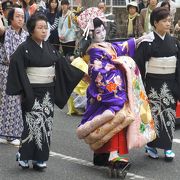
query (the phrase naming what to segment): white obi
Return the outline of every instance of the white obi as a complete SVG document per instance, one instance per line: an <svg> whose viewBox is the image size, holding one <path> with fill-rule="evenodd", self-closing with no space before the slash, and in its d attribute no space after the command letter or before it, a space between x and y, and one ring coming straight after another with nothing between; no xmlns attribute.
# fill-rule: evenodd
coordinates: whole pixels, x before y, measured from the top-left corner
<svg viewBox="0 0 180 180"><path fill-rule="evenodd" d="M28 67L26 70L26 72L30 82L30 83L34 84L32 83L41 84L50 83L54 81L55 73L55 66L50 66L48 67Z"/></svg>
<svg viewBox="0 0 180 180"><path fill-rule="evenodd" d="M170 74L175 73L176 65L177 58L175 56L172 56L168 57L161 57L159 58L155 57L151 57L147 63L146 66L146 73L161 74Z"/></svg>

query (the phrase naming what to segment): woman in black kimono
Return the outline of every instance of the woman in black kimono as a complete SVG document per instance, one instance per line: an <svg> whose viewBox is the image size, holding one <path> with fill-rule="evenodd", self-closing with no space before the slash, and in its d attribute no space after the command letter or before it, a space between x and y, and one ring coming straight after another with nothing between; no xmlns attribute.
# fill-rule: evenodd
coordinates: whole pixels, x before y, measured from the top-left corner
<svg viewBox="0 0 180 180"><path fill-rule="evenodd" d="M175 113L176 103L179 98L180 100L180 94L178 89L180 88L180 55L179 57L180 48L179 44L175 38L169 35L169 32L171 24L170 18L169 11L165 8L160 7L155 9L152 13L150 19L151 24L154 28L154 31L147 35L141 43L138 48L135 56L135 60L141 72L142 77L144 81L146 90L151 106L152 114L155 122L157 137L153 142L147 144L146 151L151 158L158 159L158 153L156 148L164 149L165 160L173 160L175 154L172 150L172 146L173 138L175 127Z"/></svg>
<svg viewBox="0 0 180 180"><path fill-rule="evenodd" d="M51 30L49 38L49 41L58 51L59 49L60 44L59 39L58 33L57 26L58 28L59 17L61 16L62 12L63 11L59 11L59 1L57 0L49 0L48 4L48 8L46 14L46 16L51 27Z"/></svg>
<svg viewBox="0 0 180 180"><path fill-rule="evenodd" d="M23 43L19 47L12 56L9 70L7 86L7 93L10 95L22 94L22 109L24 125L24 128L21 139L21 143L17 157L19 164L22 168L29 168L29 160L32 160L34 169L40 170L46 167L46 161L48 160L49 156L50 139L52 131L52 127L54 108L54 102L58 107L63 108L67 101L72 91L79 81L80 81L84 74L83 72L68 64L56 50L49 43L44 41L47 34L47 19L44 15L36 14L31 16L27 23L27 27L30 37Z"/></svg>

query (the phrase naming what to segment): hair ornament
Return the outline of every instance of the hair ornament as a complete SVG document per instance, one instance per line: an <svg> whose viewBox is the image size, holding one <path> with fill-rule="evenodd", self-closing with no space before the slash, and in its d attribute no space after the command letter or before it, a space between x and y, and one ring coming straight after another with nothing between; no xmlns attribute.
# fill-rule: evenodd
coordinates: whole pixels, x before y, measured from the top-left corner
<svg viewBox="0 0 180 180"><path fill-rule="evenodd" d="M82 31L83 29L83 36L85 36L85 40L87 40L88 35L91 30L94 30L93 19L98 18L102 21L106 23L107 22L112 20L110 20L106 19L107 14L106 16L99 8L95 7L90 7L92 8L89 8L85 10L78 16L77 20L78 26L79 26Z"/></svg>

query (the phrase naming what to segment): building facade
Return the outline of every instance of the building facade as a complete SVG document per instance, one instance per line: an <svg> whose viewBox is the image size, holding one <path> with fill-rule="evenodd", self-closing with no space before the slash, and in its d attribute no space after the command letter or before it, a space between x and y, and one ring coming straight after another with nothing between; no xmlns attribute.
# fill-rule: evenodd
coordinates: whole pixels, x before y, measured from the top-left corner
<svg viewBox="0 0 180 180"><path fill-rule="evenodd" d="M127 12L126 7L129 2L129 0L101 0L104 1L105 2L109 12L111 12L114 14L115 14L117 26L118 32L117 37L122 38L126 38L126 30L127 16ZM100 0L69 0L71 4L72 7L82 6L85 8L96 6L97 6L97 4ZM174 23L176 23L179 18L180 20L180 0L174 0L176 4L177 8L177 10ZM141 1L139 0L138 0L136 1ZM159 0L161 1L163 0Z"/></svg>

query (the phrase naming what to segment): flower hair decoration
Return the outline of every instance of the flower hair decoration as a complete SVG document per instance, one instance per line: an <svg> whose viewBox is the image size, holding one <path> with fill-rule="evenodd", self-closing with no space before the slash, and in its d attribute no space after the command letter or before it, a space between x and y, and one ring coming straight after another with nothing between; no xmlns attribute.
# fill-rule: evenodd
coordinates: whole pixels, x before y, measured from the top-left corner
<svg viewBox="0 0 180 180"><path fill-rule="evenodd" d="M107 14L105 15L101 10L96 7L92 7L90 8L89 8L85 10L77 17L77 21L78 25L79 26L82 31L83 29L83 36L85 36L85 40L87 40L88 35L91 30L95 30L94 29L93 19L98 18L105 23L109 21L113 22L113 20L108 20L106 17L112 14Z"/></svg>

